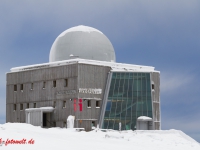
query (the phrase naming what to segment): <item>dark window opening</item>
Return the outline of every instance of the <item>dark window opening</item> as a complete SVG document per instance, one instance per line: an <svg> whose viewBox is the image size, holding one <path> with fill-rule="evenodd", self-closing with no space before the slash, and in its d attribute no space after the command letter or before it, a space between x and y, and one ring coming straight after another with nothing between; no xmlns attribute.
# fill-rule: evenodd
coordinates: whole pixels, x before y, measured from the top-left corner
<svg viewBox="0 0 200 150"><path fill-rule="evenodd" d="M43 88L44 90L46 86L46 82L43 82Z"/></svg>
<svg viewBox="0 0 200 150"><path fill-rule="evenodd" d="M155 87L153 83L152 85L152 89L153 91Z"/></svg>
<svg viewBox="0 0 200 150"><path fill-rule="evenodd" d="M13 110L16 111L16 104L13 105Z"/></svg>
<svg viewBox="0 0 200 150"><path fill-rule="evenodd" d="M17 91L17 85L14 85L14 91Z"/></svg>
<svg viewBox="0 0 200 150"><path fill-rule="evenodd" d="M29 103L27 103L27 108L29 108Z"/></svg>
<svg viewBox="0 0 200 150"><path fill-rule="evenodd" d="M56 101L55 100L53 106L55 109L56 105Z"/></svg>
<svg viewBox="0 0 200 150"><path fill-rule="evenodd" d="M23 110L23 104L20 104L20 110Z"/></svg>
<svg viewBox="0 0 200 150"><path fill-rule="evenodd" d="M33 90L33 83L31 83L31 90Z"/></svg>
<svg viewBox="0 0 200 150"><path fill-rule="evenodd" d="M34 103L34 108L36 108L36 103Z"/></svg>
<svg viewBox="0 0 200 150"><path fill-rule="evenodd" d="M100 107L100 101L96 101L96 107Z"/></svg>
<svg viewBox="0 0 200 150"><path fill-rule="evenodd" d="M89 107L90 109L91 105L91 100L88 100L87 103L87 107Z"/></svg>
<svg viewBox="0 0 200 150"><path fill-rule="evenodd" d="M23 91L23 84L20 85L20 90Z"/></svg>
<svg viewBox="0 0 200 150"><path fill-rule="evenodd" d="M66 108L66 101L63 101L63 108Z"/></svg>
<svg viewBox="0 0 200 150"><path fill-rule="evenodd" d="M95 121L92 121L92 122L91 126L94 127L95 127Z"/></svg>
<svg viewBox="0 0 200 150"><path fill-rule="evenodd" d="M63 127L66 128L66 122L63 122Z"/></svg>
<svg viewBox="0 0 200 150"><path fill-rule="evenodd" d="M47 125L47 114L45 113L43 113L43 127L46 127Z"/></svg>
<svg viewBox="0 0 200 150"><path fill-rule="evenodd" d="M56 87L56 80L54 80L53 83L53 87Z"/></svg>
<svg viewBox="0 0 200 150"><path fill-rule="evenodd" d="M68 85L68 79L65 79L65 87L69 86Z"/></svg>

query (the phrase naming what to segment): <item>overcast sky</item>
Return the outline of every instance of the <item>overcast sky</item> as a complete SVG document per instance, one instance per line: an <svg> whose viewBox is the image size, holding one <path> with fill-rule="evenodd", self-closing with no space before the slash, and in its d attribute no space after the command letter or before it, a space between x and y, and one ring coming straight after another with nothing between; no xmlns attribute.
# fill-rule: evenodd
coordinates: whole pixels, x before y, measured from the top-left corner
<svg viewBox="0 0 200 150"><path fill-rule="evenodd" d="M99 2L92 0L75 0L71 1L67 0L47 1L48 0L37 1L33 0L25 1L20 0L16 1L6 0L1 0L0 3L0 103L0 123L5 123L6 97L6 80L5 73L10 71L10 68L20 66L44 63L48 62L50 49L54 41L59 34L68 28L79 25L84 25L93 27L103 32L109 38L112 43L116 53L117 62L141 65L154 66L156 70L161 71L161 107L162 129L176 129L181 130L200 142L200 0L117 0L100 0Z"/></svg>

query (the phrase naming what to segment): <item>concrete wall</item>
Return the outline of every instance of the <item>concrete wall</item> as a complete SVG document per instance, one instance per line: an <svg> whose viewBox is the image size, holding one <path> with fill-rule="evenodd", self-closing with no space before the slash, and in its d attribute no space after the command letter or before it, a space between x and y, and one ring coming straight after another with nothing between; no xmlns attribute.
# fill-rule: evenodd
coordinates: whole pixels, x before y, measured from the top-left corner
<svg viewBox="0 0 200 150"><path fill-rule="evenodd" d="M107 72L111 69L108 67L99 66L80 64L74 64L70 65L55 67L32 70L27 71L7 73L6 98L6 122L25 122L25 109L27 108L27 104L29 104L29 108L34 108L34 103L36 103L36 108L48 106L56 107L52 115L52 123L59 127L63 127L65 123L68 116L71 115L75 116L75 119L98 119L101 107L96 109L96 100L99 100L101 105L104 90L107 78ZM97 94L79 93L78 88L98 88L102 89L102 94ZM91 108L87 108L87 100L82 101L83 109L81 112L79 109L79 99L87 99L91 100ZM88 131L91 127L91 120L86 120L82 123L86 125ZM78 110L74 111L74 100L76 100L77 109ZM68 85L69 86L65 87L65 79L68 79ZM56 87L53 87L53 81L56 80ZM14 91L14 85L17 85L17 91ZM63 108L63 102L66 101L66 107ZM21 84L23 84L23 90L20 90ZM24 109L20 110L20 107L21 103ZM45 81L45 89L42 88ZM14 110L14 104L16 104L16 110ZM33 89L31 88L33 83ZM75 128L77 125L75 122Z"/></svg>
<svg viewBox="0 0 200 150"><path fill-rule="evenodd" d="M42 120L42 116L40 115L42 115L41 111L31 111L33 112L28 112L24 113L26 114L26 123L33 124L31 125L37 126L41 126ZM30 122L28 122L29 119Z"/></svg>
<svg viewBox="0 0 200 150"><path fill-rule="evenodd" d="M160 73L154 72L155 73L151 73L151 80L153 85L154 83L154 89L152 89L152 105L153 107L152 106L153 110L153 128L156 130L160 130L161 128L161 119L160 115L161 117L160 108Z"/></svg>

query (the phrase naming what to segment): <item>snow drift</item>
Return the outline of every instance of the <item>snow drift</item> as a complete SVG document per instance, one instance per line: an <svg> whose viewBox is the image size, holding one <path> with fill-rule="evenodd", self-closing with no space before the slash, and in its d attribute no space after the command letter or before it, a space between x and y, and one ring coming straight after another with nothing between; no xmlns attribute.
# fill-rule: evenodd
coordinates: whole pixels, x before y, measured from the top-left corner
<svg viewBox="0 0 200 150"><path fill-rule="evenodd" d="M0 149L21 149L19 150L28 149L46 149L53 150L57 149L62 150L62 149L85 150L109 150L113 149L118 150L126 149L131 150L135 149L144 150L180 150L200 150L200 144L190 137L185 134L181 131L175 130L146 131L140 130L134 131L130 130L121 132L112 130L103 130L104 132L98 129L96 129L90 132L80 131L82 132L75 132L75 130L68 129L64 128L53 128L45 129L40 127L36 127L29 124L21 123L7 123L5 124L0 124Z"/></svg>

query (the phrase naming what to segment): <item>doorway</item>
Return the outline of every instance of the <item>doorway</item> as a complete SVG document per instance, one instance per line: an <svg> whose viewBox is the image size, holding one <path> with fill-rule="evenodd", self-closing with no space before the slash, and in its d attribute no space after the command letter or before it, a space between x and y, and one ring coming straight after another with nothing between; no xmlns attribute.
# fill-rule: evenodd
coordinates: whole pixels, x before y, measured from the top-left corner
<svg viewBox="0 0 200 150"><path fill-rule="evenodd" d="M42 118L43 123L43 127L46 128L51 127L51 124L50 113L43 112L43 120Z"/></svg>

